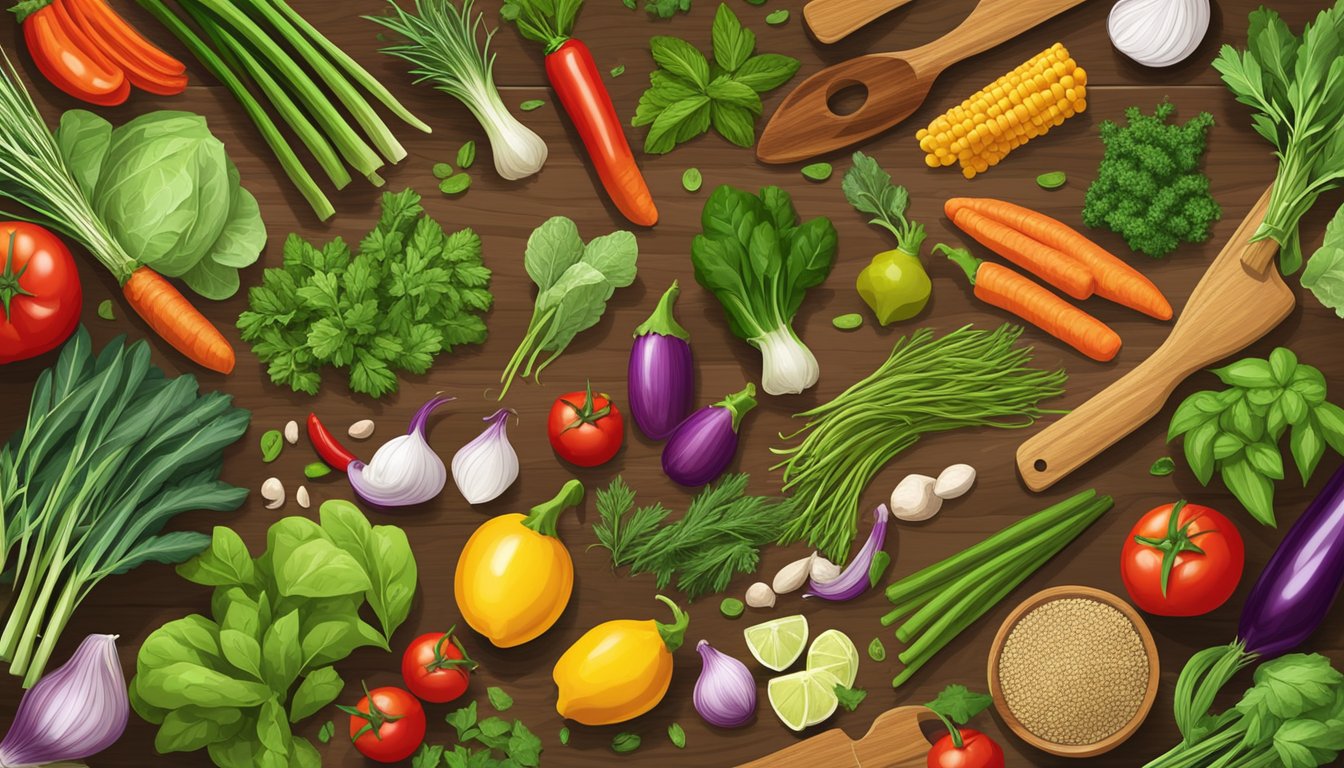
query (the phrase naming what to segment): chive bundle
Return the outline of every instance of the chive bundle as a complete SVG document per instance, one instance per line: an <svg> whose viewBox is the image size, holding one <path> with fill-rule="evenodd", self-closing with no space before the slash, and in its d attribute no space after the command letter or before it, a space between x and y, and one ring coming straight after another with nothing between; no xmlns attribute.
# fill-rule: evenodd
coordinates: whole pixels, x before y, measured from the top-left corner
<svg viewBox="0 0 1344 768"><path fill-rule="evenodd" d="M992 331L965 326L938 338L927 328L899 340L884 365L830 401L795 416L808 420L800 431L784 439L804 435L799 445L771 450L785 458L773 468L783 468L783 489L794 497L798 511L783 535L782 543L805 540L835 562L844 562L857 530L856 516L862 492L880 469L898 454L914 445L924 434L978 426L1017 428L1029 426L1042 414L1054 412L1038 408L1039 401L1062 394L1066 375L1063 370L1046 371L1031 367L1031 348L1016 346L1022 327L1006 324Z"/></svg>

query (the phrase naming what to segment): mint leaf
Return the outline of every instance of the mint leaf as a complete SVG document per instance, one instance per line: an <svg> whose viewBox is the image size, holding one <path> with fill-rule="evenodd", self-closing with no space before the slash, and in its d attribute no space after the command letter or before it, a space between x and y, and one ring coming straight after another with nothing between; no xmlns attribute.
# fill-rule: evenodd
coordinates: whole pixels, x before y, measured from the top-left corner
<svg viewBox="0 0 1344 768"><path fill-rule="evenodd" d="M672 74L683 78L701 89L707 87L709 80L709 65L704 55L688 42L671 36L655 36L650 40L651 54L658 66Z"/></svg>
<svg viewBox="0 0 1344 768"><path fill-rule="evenodd" d="M754 122L754 114L747 108L726 103L714 102L711 108L711 119L713 127L719 134L732 143L745 148L753 146L755 141Z"/></svg>
<svg viewBox="0 0 1344 768"><path fill-rule="evenodd" d="M738 18L727 5L721 3L716 13L711 32L712 44L715 61L728 73L736 72L751 55L755 48L756 38L752 31L743 27Z"/></svg>
<svg viewBox="0 0 1344 768"><path fill-rule="evenodd" d="M722 103L745 108L755 116L760 115L763 109L760 97L753 89L742 83L723 76L710 83L706 93L716 104Z"/></svg>
<svg viewBox="0 0 1344 768"><path fill-rule="evenodd" d="M748 86L758 93L764 93L780 86L792 78L801 65L800 61L791 57L779 54L761 54L747 59L733 74L733 80Z"/></svg>
<svg viewBox="0 0 1344 768"><path fill-rule="evenodd" d="M834 690L840 705L849 711L855 711L859 705L867 697L867 692L862 689L846 687L837 683Z"/></svg>
<svg viewBox="0 0 1344 768"><path fill-rule="evenodd" d="M502 689L495 686L487 687L487 696L493 708L499 712L504 712L511 708L514 702L512 698Z"/></svg>

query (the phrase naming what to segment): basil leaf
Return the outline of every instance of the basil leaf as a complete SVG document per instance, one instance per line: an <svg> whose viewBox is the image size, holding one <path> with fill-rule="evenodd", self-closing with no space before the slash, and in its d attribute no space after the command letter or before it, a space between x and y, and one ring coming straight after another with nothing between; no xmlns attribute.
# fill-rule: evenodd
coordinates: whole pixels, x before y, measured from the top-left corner
<svg viewBox="0 0 1344 768"><path fill-rule="evenodd" d="M692 84L702 89L707 87L710 81L708 60L696 48L686 41L670 36L653 36L650 41L651 54L656 64L672 74L683 78Z"/></svg>
<svg viewBox="0 0 1344 768"><path fill-rule="evenodd" d="M284 439L280 430L273 429L267 431L261 436L260 443L260 448L263 462L268 463L273 462L281 454L284 444Z"/></svg>
<svg viewBox="0 0 1344 768"><path fill-rule="evenodd" d="M611 750L618 753L628 753L637 750L641 744L641 737L636 734L627 732L623 732L616 735L611 742Z"/></svg>
<svg viewBox="0 0 1344 768"><path fill-rule="evenodd" d="M1187 462L1201 484L1207 486L1211 479L1215 466L1215 461L1213 453L1213 444L1219 433L1217 421L1209 421L1194 430L1185 437L1184 450Z"/></svg>
<svg viewBox="0 0 1344 768"><path fill-rule="evenodd" d="M501 712L508 711L513 705L513 699L501 688L495 686L487 687L487 696L492 706L496 711Z"/></svg>
<svg viewBox="0 0 1344 768"><path fill-rule="evenodd" d="M1274 526L1273 499L1274 488L1271 480L1258 472L1245 457L1239 456L1221 464L1220 471L1221 477L1229 489L1253 517L1263 524Z"/></svg>
<svg viewBox="0 0 1344 768"><path fill-rule="evenodd" d="M814 181L825 181L829 179L833 172L833 168L830 163L820 162L807 165L802 168L800 172L804 177Z"/></svg>
<svg viewBox="0 0 1344 768"><path fill-rule="evenodd" d="M744 28L737 17L726 3L721 3L716 13L712 28L711 38L715 61L728 73L736 72L751 55L755 48L756 36L752 31Z"/></svg>
<svg viewBox="0 0 1344 768"><path fill-rule="evenodd" d="M1225 367L1210 371L1221 379L1225 385L1247 388L1274 386L1275 382L1273 374L1267 361L1262 359L1254 358L1248 358L1233 363Z"/></svg>
<svg viewBox="0 0 1344 768"><path fill-rule="evenodd" d="M800 61L791 57L779 54L768 53L749 57L733 74L733 80L748 86L758 93L765 93L782 85L793 77L801 65Z"/></svg>
<svg viewBox="0 0 1344 768"><path fill-rule="evenodd" d="M294 693L290 706L289 721L296 723L314 714L337 698L344 686L343 680L332 666L326 666L314 670L306 675Z"/></svg>
<svg viewBox="0 0 1344 768"><path fill-rule="evenodd" d="M1290 437L1290 449L1304 486L1309 481L1324 453L1326 445L1314 417L1306 419L1303 423L1293 426Z"/></svg>
<svg viewBox="0 0 1344 768"><path fill-rule="evenodd" d="M697 125L703 121L702 110L711 103L707 95L696 95L684 100L673 103L664 108L653 121L645 140L644 151L649 154L664 154L676 146L678 136L682 135L683 124Z"/></svg>
<svg viewBox="0 0 1344 768"><path fill-rule="evenodd" d="M458 151L456 160L459 167L464 170L470 167L474 162L476 155L476 143L473 141L467 141Z"/></svg>
<svg viewBox="0 0 1344 768"><path fill-rule="evenodd" d="M329 743L335 732L334 723L329 720L324 723L320 728L318 734L318 740L324 744Z"/></svg>
<svg viewBox="0 0 1344 768"><path fill-rule="evenodd" d="M466 191L471 185L472 180L470 176L464 173L458 173L441 181L439 185L440 192L446 195L456 195Z"/></svg>
<svg viewBox="0 0 1344 768"><path fill-rule="evenodd" d="M332 471L331 467L323 462L312 462L304 466L304 475L309 479L317 479L329 475Z"/></svg>
<svg viewBox="0 0 1344 768"><path fill-rule="evenodd" d="M754 121L754 115L748 108L720 102L713 102L711 106L711 124L719 134L732 143L745 148L750 148L755 144Z"/></svg>

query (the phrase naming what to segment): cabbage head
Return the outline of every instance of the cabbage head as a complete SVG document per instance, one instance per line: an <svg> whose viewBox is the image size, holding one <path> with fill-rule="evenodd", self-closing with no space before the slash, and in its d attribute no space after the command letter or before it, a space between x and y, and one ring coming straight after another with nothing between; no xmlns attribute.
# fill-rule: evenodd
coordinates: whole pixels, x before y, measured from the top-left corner
<svg viewBox="0 0 1344 768"><path fill-rule="evenodd" d="M240 177L222 142L213 136L202 116L181 111L157 111L142 115L116 128L102 118L84 110L70 110L63 115L55 138L73 176L113 236L135 259L165 276L179 278L198 295L217 300L233 296L239 288L238 269L254 264L265 244L266 232L255 198L240 185Z"/></svg>

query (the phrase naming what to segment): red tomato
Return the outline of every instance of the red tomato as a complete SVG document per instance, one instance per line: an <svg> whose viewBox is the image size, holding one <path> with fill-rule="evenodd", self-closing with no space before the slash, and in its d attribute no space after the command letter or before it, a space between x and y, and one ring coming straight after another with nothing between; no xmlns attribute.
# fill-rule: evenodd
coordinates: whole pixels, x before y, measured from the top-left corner
<svg viewBox="0 0 1344 768"><path fill-rule="evenodd" d="M623 440L623 417L605 394L593 395L590 382L585 391L569 393L558 398L551 409L548 421L548 437L555 452L564 460L582 467L595 467L610 461L621 447Z"/></svg>
<svg viewBox="0 0 1344 768"><path fill-rule="evenodd" d="M0 222L0 313L0 364L31 358L59 346L75 329L79 321L82 302L82 289L71 253L57 237L43 227L23 222Z"/></svg>
<svg viewBox="0 0 1344 768"><path fill-rule="evenodd" d="M418 700L405 690L394 687L380 687L369 692L366 686L364 696L355 707L338 707L350 716L349 731L352 742L361 754L377 762L392 763L409 758L423 743L426 731L426 717L422 706Z"/></svg>
<svg viewBox="0 0 1344 768"><path fill-rule="evenodd" d="M970 728L963 728L959 730L964 745L960 749L956 746L951 734L943 737L933 745L927 756L927 768L1005 768L1005 757L1001 747L984 734Z"/></svg>
<svg viewBox="0 0 1344 768"><path fill-rule="evenodd" d="M434 703L447 703L461 696L468 687L470 670L476 669L477 664L466 656L465 650L451 629L446 633L430 633L421 635L411 642L403 656L401 669L407 688L420 699Z"/></svg>
<svg viewBox="0 0 1344 768"><path fill-rule="evenodd" d="M1182 502L1159 506L1145 514L1133 528L1122 549L1121 574L1127 591L1138 607L1149 613L1166 616L1198 616L1216 609L1229 599L1240 581L1244 564L1244 544L1238 530L1227 518L1211 508Z"/></svg>

